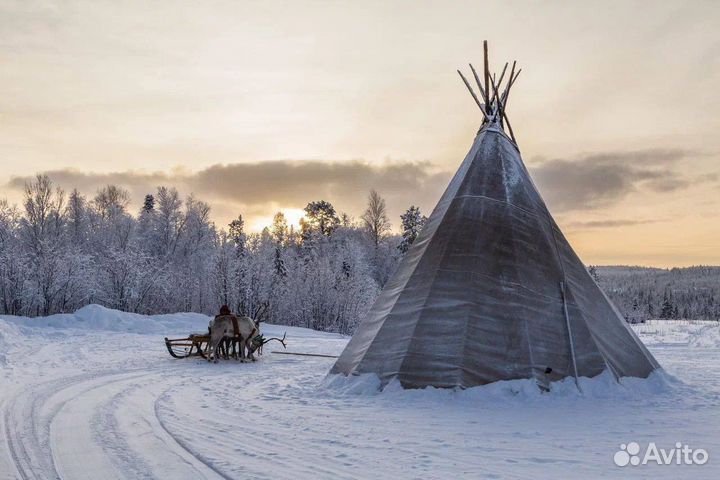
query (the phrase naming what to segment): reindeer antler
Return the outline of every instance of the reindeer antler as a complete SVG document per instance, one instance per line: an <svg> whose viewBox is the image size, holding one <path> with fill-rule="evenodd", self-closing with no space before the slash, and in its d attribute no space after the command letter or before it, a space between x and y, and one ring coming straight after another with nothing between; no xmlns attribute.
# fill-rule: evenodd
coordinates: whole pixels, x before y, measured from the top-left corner
<svg viewBox="0 0 720 480"><path fill-rule="evenodd" d="M286 344L285 339L286 341L286 331L281 339L276 337L272 337L267 339L263 339L263 345L273 340L275 340L281 343L285 349L287 347Z"/></svg>

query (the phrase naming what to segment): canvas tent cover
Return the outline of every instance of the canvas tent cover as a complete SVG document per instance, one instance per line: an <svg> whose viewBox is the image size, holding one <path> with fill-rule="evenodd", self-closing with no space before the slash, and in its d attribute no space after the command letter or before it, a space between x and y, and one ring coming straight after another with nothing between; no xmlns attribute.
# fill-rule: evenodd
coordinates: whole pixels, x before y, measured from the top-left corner
<svg viewBox="0 0 720 480"><path fill-rule="evenodd" d="M469 387L505 379L534 378L545 383L569 376L595 376L608 368L617 378L625 376L646 377L659 366L589 274L554 221L529 174L514 143L497 123L484 123L469 152L421 232L333 368L331 373L351 374L376 373L384 384L395 378L405 387Z"/></svg>

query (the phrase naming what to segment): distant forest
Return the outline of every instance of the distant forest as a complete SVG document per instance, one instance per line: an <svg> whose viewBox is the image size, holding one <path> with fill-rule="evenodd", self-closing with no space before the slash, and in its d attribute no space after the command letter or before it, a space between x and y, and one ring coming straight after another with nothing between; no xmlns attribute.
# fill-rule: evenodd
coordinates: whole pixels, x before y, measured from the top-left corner
<svg viewBox="0 0 720 480"><path fill-rule="evenodd" d="M289 224L281 211L275 215L272 224L259 233L247 232L242 214L227 225L215 225L210 216L210 205L191 195L184 198L174 188L162 186L147 194L139 211L130 211L130 193L116 185L106 185L89 198L74 190L68 193L55 186L49 177L40 175L27 183L21 207L0 199L0 314L35 316L72 312L91 302L124 311L148 314L179 312L217 313L221 304L227 304L234 312L275 323L351 334L372 304L424 222L424 216L412 205L401 217L402 235L392 233L384 199L374 191L369 192L366 211L357 220L337 211L331 203L320 199L307 203L299 228Z"/></svg>
<svg viewBox="0 0 720 480"><path fill-rule="evenodd" d="M320 199L308 203L299 228L289 225L282 212L276 213L272 224L259 233L246 232L241 214L228 225L216 225L211 219L209 205L191 195L183 199L174 188L162 187L147 195L138 213L129 210L129 192L110 184L89 198L74 190L68 194L55 186L47 176L40 175L26 184L24 202L18 207L0 199L0 314L35 316L71 312L92 302L120 310L148 314L184 311L216 313L220 304L228 304L233 311L276 323L351 334L366 313L425 223L425 217L416 206L410 206L401 217L401 235L392 233L384 198L371 190L365 211L357 220L335 210L332 204ZM720 267L697 267L667 270L631 267L589 267L590 272L631 323L651 319L720 319Z"/></svg>
<svg viewBox="0 0 720 480"><path fill-rule="evenodd" d="M589 270L604 291L621 311L629 323L641 323L648 319L689 319L720 320L720 267L704 266L665 269L621 266L590 266Z"/></svg>

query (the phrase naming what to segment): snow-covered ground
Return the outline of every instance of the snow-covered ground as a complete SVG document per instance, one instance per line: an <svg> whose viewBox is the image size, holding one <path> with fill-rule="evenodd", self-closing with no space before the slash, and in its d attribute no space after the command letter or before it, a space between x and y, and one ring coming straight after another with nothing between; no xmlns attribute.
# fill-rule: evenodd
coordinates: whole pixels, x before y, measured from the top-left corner
<svg viewBox="0 0 720 480"><path fill-rule="evenodd" d="M571 381L556 384L550 394L540 394L530 381L504 382L463 391L427 390L404 391L392 385L377 394L372 377L346 381L324 378L334 359L271 354L278 344L269 344L263 357L250 365L228 360L214 366L199 358L179 360L169 357L162 338L206 329L208 318L194 313L147 317L89 306L73 314L34 319L0 316L0 479L51 479L165 478L174 480L207 478L270 479L444 478L719 478L720 466L720 329L713 323L651 323L635 327L667 373L644 381L628 380L619 386L606 377L582 381L582 396ZM617 467L612 460L621 445L630 442L670 449L678 442L708 451L709 461L704 465L646 465ZM339 355L348 337L280 326L264 326L264 334L288 334L288 350Z"/></svg>

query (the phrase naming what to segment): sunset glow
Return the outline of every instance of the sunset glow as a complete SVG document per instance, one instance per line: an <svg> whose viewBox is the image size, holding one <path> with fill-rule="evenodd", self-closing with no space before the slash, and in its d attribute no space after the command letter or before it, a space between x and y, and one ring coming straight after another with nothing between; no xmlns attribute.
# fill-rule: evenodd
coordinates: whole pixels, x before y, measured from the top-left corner
<svg viewBox="0 0 720 480"><path fill-rule="evenodd" d="M305 213L302 209L292 208L282 208L275 211L283 213L287 222L288 227L292 227L297 231L300 225L300 220L304 217ZM268 228L272 227L274 218L274 213L273 215L258 217L254 217L251 224L249 226L249 230L255 232L261 232L264 228Z"/></svg>
<svg viewBox="0 0 720 480"><path fill-rule="evenodd" d="M3 61L0 143L2 198L21 205L24 183L37 172L47 172L60 187L93 196L104 184L115 183L130 191L132 212L137 212L145 195L161 185L175 186L184 196L192 193L212 206L212 217L220 227L242 214L250 231L264 228L281 205L293 225L308 202L324 199L355 218L362 214L369 189L375 189L386 199L393 228L398 230L400 214L413 204L429 214L469 148L482 118L454 70L481 61L482 39L489 39L493 69L515 59L523 68L508 109L526 163L555 218L588 263L627 263L662 266L720 263L720 161L720 102L717 33L720 29L720 5L716 2L627 2L608 7L604 2L514 3L442 2L266 3L219 2L209 6L191 2L118 3L73 1L60 3L3 2L0 6L0 51Z"/></svg>

